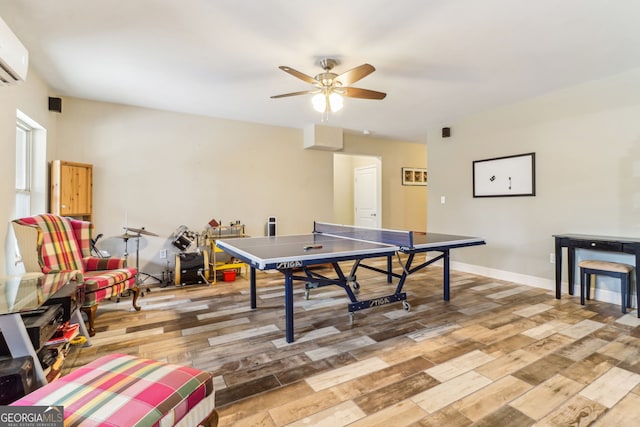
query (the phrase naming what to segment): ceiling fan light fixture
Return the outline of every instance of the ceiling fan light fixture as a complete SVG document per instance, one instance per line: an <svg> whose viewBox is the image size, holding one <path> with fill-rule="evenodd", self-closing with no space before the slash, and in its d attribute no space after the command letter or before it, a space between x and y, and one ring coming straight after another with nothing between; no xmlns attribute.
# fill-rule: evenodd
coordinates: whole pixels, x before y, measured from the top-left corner
<svg viewBox="0 0 640 427"><path fill-rule="evenodd" d="M314 110L315 110L320 113L324 113L327 109L327 97L322 93L317 93L319 94L314 95L311 99Z"/></svg>
<svg viewBox="0 0 640 427"><path fill-rule="evenodd" d="M333 92L329 95L329 108L331 112L335 112L340 111L343 107L343 98L340 94Z"/></svg>
<svg viewBox="0 0 640 427"><path fill-rule="evenodd" d="M337 93L333 92L328 95L324 93L319 93L313 96L311 100L314 110L320 113L331 112L335 112L339 111L343 108L344 102L343 97Z"/></svg>
<svg viewBox="0 0 640 427"><path fill-rule="evenodd" d="M343 97L380 100L386 98L386 93L353 87L351 85L372 73L376 69L371 65L366 63L356 67L341 74L336 74L332 70L337 63L335 59L325 58L320 63L324 71L313 77L293 69L287 66L279 66L280 69L297 78L313 85L315 88L312 90L301 91L272 96L270 98L281 98L299 95L314 94L311 101L314 110L323 114L323 120L328 120L329 113L334 113L343 109Z"/></svg>

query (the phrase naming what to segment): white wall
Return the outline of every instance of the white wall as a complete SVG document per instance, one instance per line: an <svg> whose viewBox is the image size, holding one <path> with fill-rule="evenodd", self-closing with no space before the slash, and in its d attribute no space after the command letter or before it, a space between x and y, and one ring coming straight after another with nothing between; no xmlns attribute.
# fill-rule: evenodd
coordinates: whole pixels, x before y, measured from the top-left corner
<svg viewBox="0 0 640 427"><path fill-rule="evenodd" d="M452 138L441 139L439 128L427 132L429 181L428 192L422 187L401 187L400 167L421 165L413 160L426 158L425 146L345 134L345 153L378 156L383 159L383 227L425 229L426 210L417 223L410 214L422 196L429 205L428 230L486 237L488 246L453 251L457 267L551 288L555 268L549 261L555 233L573 232L610 235L640 236L640 69L619 75L452 122ZM122 242L112 237L122 233L125 219L131 227L144 227L161 235L143 240L142 256L159 265L158 252L161 247L171 247L168 237L181 223L199 230L212 216L225 221L240 219L248 225L248 233L261 236L267 216L278 215L280 234L306 232L312 219L333 220L333 153L302 149L302 130L273 127L64 98L62 114L47 111L47 96L55 96L32 70L26 83L0 89L0 143L4 153L0 160L0 219L3 223L0 274L6 274L12 247L8 225L13 216L15 140L15 112L20 109L47 129L47 160L60 159L94 163L95 220L98 231L112 238L102 241L108 249L121 253ZM475 160L534 151L537 157L537 197L473 199L471 185L471 163ZM616 283L603 282L605 289L617 290ZM441 195L446 196L446 205L439 204ZM617 301L614 291L606 297Z"/></svg>
<svg viewBox="0 0 640 427"><path fill-rule="evenodd" d="M303 130L269 126L69 98L63 98L62 114L47 111L48 96L55 96L32 69L26 83L1 89L0 118L0 140L3 150L0 172L0 218L5 225L0 232L2 240L0 274L13 273L14 243L9 223L14 217L15 133L16 109L21 110L47 130L46 161L57 159L94 164L94 222L98 233L104 234L99 246L115 255L123 255L125 242L115 236L123 234L125 225L157 233L159 237L144 237L140 242L141 268L147 272L156 273L163 270L167 260L172 264L177 249L172 246L170 236L181 224L200 232L212 217L227 223L238 219L246 224L248 235L263 235L267 216L277 216L279 235L310 232L312 220L333 221L333 152L303 149ZM426 145L384 140L346 134L344 153L383 157L383 190L389 205L384 207L385 225L406 228L426 220L426 192L416 198L411 188L401 188L397 171L410 160L426 161ZM168 260L159 259L161 248L169 249ZM135 242L129 241L128 253L135 254Z"/></svg>
<svg viewBox="0 0 640 427"><path fill-rule="evenodd" d="M474 116L451 124L452 138L442 139L438 128L428 132L429 168L429 230L486 237L487 246L454 251L453 257L461 268L550 288L554 277L554 265L550 263L550 253L554 250L552 234L577 233L640 237L640 69L607 79L590 83ZM536 179L537 195L533 197L472 198L472 161L528 152L536 152ZM618 304L618 298L615 292L608 296ZM440 197L444 195L447 203L441 205ZM615 280L610 289L619 288Z"/></svg>
<svg viewBox="0 0 640 427"><path fill-rule="evenodd" d="M181 224L194 231L202 231L210 219L222 220L222 224L237 220L245 224L248 235L262 236L268 216L277 216L279 235L311 232L313 220L334 221L333 172L333 151L303 149L303 130L262 125L69 98L65 98L62 116L58 124L59 147L55 158L94 164L94 222L98 232L105 234L99 246L114 255L123 255L125 242L115 236L125 233L123 227L144 228L160 236L143 238L140 242L141 270L150 273L161 272L167 261L159 258L161 249L169 249L168 262L173 263L177 249L173 247L171 235ZM417 155L426 163L426 145L383 140L375 140L345 135L345 152L380 156L384 158L383 169L388 165L388 176L400 175L400 166ZM389 223L401 228L413 224L405 218L425 219L426 191L422 198L397 198L407 190L390 178L382 184L388 186L390 208ZM135 241L129 240L128 253L135 253Z"/></svg>
<svg viewBox="0 0 640 427"><path fill-rule="evenodd" d="M60 145L57 155L60 159L94 164L94 221L98 232L105 234L101 246L117 256L125 250L123 241L113 237L124 233L124 226L146 229L160 236L141 239L141 257L161 265L165 262L158 257L160 248L169 248L169 261L175 251L169 236L182 224L197 232L202 231L211 218L221 220L223 224L238 220L247 225L246 232L254 236L264 235L264 226L269 215L278 216L278 233L285 234L311 231L313 219L330 221L333 215L332 182L332 152L303 149L301 130L261 125L67 98L59 128ZM130 240L129 253L133 252Z"/></svg>
<svg viewBox="0 0 640 427"><path fill-rule="evenodd" d="M334 205L334 222L342 224L353 224L354 215L353 214L353 205L354 193L352 181L354 156L342 154L334 154L334 185L333 189Z"/></svg>

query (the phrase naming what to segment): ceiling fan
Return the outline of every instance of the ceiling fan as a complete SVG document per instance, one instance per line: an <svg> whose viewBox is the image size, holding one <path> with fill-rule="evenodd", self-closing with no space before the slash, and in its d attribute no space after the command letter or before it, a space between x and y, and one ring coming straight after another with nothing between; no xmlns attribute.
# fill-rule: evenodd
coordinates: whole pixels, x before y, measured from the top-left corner
<svg viewBox="0 0 640 427"><path fill-rule="evenodd" d="M356 98L380 100L386 98L386 93L365 89L351 87L349 86L372 73L375 69L371 64L363 64L339 75L331 71L338 63L336 59L325 58L320 61L320 65L324 71L312 77L287 66L279 66L280 69L316 87L314 89L271 96L272 99L309 94L315 94L312 101L315 110L322 113L335 112L341 109L343 105L342 96Z"/></svg>

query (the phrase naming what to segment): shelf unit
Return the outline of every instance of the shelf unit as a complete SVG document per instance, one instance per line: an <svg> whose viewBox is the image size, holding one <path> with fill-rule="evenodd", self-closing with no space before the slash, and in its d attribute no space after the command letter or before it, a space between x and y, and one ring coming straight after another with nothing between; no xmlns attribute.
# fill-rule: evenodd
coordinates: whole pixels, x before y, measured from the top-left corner
<svg viewBox="0 0 640 427"><path fill-rule="evenodd" d="M216 246L216 239L241 238L248 237L245 233L245 228L244 224L233 224L229 226L220 226L210 228L207 232L207 238L209 242L211 250L211 260L210 267L213 278L212 283L216 283L217 279L217 273L227 270L237 270L239 273L244 268L246 277L248 265L244 263L233 259L229 260L225 259L220 261L220 256L225 252Z"/></svg>
<svg viewBox="0 0 640 427"><path fill-rule="evenodd" d="M51 161L50 178L51 189L50 194L50 212L57 215L72 217L92 222L92 201L93 179L93 165L81 163L58 160Z"/></svg>
<svg viewBox="0 0 640 427"><path fill-rule="evenodd" d="M34 375L37 386L42 386L58 377L66 356L70 348L69 343L51 344L53 345L40 344L40 337L30 332L34 322L26 321L23 317L32 311L42 308L56 310L56 307L45 307L50 303L55 306L63 308L64 312L62 322L70 321L79 324L79 332L87 337L89 336L79 309L82 301L82 295L78 288L78 284L72 281L59 288L55 285L48 288L58 290L51 297L40 289L42 285L42 275L38 273L25 273L19 280L17 305L9 308L16 311L3 312L0 316L0 327L8 355L3 354L2 357L9 357L16 359L25 356L31 356L34 363ZM39 360L41 352L55 347L59 352L49 366L43 367ZM32 319L37 322L38 316L45 314L33 313ZM50 338L54 335L55 329L49 337L41 338ZM9 279L0 278L2 282ZM73 310L71 314L66 310ZM34 298L37 293L40 297ZM3 288L6 283L2 283Z"/></svg>
<svg viewBox="0 0 640 427"><path fill-rule="evenodd" d="M63 323L79 323L81 326L76 333L77 336L82 330L85 337L89 338L82 316L79 311L81 305L83 300L83 293L82 288L76 281L70 281L44 302L44 306L60 304L64 310L63 315ZM71 342L68 341L55 344L47 344L41 349L37 353L45 349L51 349L55 348L58 352L56 360L47 367L43 367L44 373L48 382L51 382L56 379L61 375L63 364L72 347Z"/></svg>

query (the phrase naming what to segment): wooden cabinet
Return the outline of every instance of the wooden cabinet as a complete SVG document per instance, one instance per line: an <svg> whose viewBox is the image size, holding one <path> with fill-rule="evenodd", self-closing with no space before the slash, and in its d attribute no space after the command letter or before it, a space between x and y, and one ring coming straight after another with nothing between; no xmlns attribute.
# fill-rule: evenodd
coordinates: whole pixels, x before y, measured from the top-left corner
<svg viewBox="0 0 640 427"><path fill-rule="evenodd" d="M88 221L92 221L92 197L93 183L92 179L93 165L87 164L57 160L51 162L50 181L51 185L50 198L50 212L57 215L73 217Z"/></svg>

